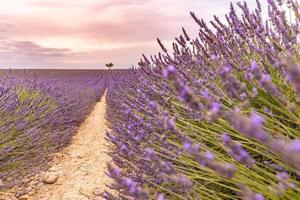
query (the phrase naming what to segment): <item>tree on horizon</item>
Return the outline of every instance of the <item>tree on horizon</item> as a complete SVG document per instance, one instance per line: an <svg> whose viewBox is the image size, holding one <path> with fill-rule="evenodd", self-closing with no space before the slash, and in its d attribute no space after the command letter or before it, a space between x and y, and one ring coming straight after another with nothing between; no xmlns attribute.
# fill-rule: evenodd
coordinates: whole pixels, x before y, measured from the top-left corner
<svg viewBox="0 0 300 200"><path fill-rule="evenodd" d="M105 65L107 66L106 67L110 69L111 68L115 65L113 63L109 63Z"/></svg>

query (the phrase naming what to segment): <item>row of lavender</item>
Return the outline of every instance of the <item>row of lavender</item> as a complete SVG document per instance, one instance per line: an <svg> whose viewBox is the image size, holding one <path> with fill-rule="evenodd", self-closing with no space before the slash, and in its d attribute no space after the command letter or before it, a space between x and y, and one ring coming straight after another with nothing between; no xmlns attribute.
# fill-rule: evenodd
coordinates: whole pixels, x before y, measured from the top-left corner
<svg viewBox="0 0 300 200"><path fill-rule="evenodd" d="M14 186L21 185L24 178L30 177L40 171L48 169L47 163L51 158L51 154L56 152L68 144L71 138L79 125L89 113L94 105L100 98L103 94L112 75L118 75L119 71L95 70L11 70L3 70L0 76L0 177L2 189Z"/></svg>
<svg viewBox="0 0 300 200"><path fill-rule="evenodd" d="M133 70L108 93L108 118L110 131L106 134L110 145L110 154L115 164L108 166L108 174L114 181L109 187L117 192L104 192L105 199L155 199L159 200L170 199L209 199L213 200L232 199L254 200L273 199L300 199L300 76L299 25L300 21L299 4L295 1L279 1L268 0L268 8L269 20L262 20L262 9L259 1L254 11L250 11L246 3L236 4L243 13L239 16L233 4L223 24L216 15L209 25L191 13L199 28L199 37L191 40L183 28L183 33L173 44L172 54L158 41L164 52L150 58L144 57L139 63L140 68Z"/></svg>

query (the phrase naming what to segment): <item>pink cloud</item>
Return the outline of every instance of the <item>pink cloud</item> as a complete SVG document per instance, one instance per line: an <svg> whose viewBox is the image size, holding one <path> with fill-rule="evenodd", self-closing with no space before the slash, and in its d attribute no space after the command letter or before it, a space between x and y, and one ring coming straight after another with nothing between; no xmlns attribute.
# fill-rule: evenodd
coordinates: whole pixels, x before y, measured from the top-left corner
<svg viewBox="0 0 300 200"><path fill-rule="evenodd" d="M209 18L215 14L224 14L224 10L228 9L229 1L223 0L212 1L206 0L201 1L197 0L107 0L75 0L69 1L51 0L3 0L0 10L0 51L0 66L13 64L18 67L26 66L37 67L95 67L101 65L110 60L115 62L120 67L127 67L138 62L141 53L152 54L160 50L156 42L156 37L160 37L165 41L169 41L180 34L181 26L185 27L193 37L197 34L197 26L189 15L189 11L195 11L199 17ZM253 4L254 0L248 0Z"/></svg>
<svg viewBox="0 0 300 200"><path fill-rule="evenodd" d="M70 54L72 50L65 48L50 48L44 47L35 43L31 41L18 41L8 40L4 38L0 40L0 49L1 47L0 55L0 59L4 60L9 58L13 58L24 59L24 60L33 58L36 59L41 59L50 58L52 59L56 57L64 57Z"/></svg>

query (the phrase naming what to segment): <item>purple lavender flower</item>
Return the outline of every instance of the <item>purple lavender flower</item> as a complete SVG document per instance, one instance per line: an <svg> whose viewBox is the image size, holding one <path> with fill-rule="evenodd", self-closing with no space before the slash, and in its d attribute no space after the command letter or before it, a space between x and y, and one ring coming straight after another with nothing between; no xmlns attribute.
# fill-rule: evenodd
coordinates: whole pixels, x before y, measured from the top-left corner
<svg viewBox="0 0 300 200"><path fill-rule="evenodd" d="M256 113L257 112L252 112L250 118L253 124L253 125L260 126L260 127L263 126L264 120L264 118Z"/></svg>
<svg viewBox="0 0 300 200"><path fill-rule="evenodd" d="M285 73L288 79L290 80L294 87L298 96L299 98L300 96L300 73L299 64L298 66L294 63L288 63L286 60L285 65Z"/></svg>
<svg viewBox="0 0 300 200"><path fill-rule="evenodd" d="M167 123L167 127L170 129L174 130L176 125L175 126L175 121L172 117L172 119L169 119Z"/></svg>
<svg viewBox="0 0 300 200"><path fill-rule="evenodd" d="M179 96L180 100L187 104L193 109L194 109L198 110L202 108L202 105L200 101L193 93L190 88L185 85L180 78L176 75L176 71L174 66L173 65L169 65L164 71L164 77L170 80L179 94Z"/></svg>
<svg viewBox="0 0 300 200"><path fill-rule="evenodd" d="M273 113L272 112L269 108L265 107L264 108L264 112L269 115L272 116L273 116Z"/></svg>
<svg viewBox="0 0 300 200"><path fill-rule="evenodd" d="M227 151L229 155L233 157L234 159L242 164L246 165L248 167L252 167L254 163L254 162L250 157L249 153L244 149L243 148L240 143L235 142L231 140L231 138L227 135L229 134L223 133L222 136L223 144L227 147Z"/></svg>
<svg viewBox="0 0 300 200"><path fill-rule="evenodd" d="M108 164L108 175L118 183L119 183L128 190L129 194L136 199L140 200L147 199L148 199L148 195L147 193L143 191L141 187L137 186L137 184L129 178L127 177L123 177L122 173L121 175L121 170L117 167L113 167L112 165Z"/></svg>
<svg viewBox="0 0 300 200"><path fill-rule="evenodd" d="M269 93L275 97L282 103L285 105L289 104L288 103L285 97L282 93L283 92L279 91L277 87L272 83L270 75L262 72L260 68L258 66L256 62L257 61L252 61L251 64L251 69L250 69L254 77L259 83L260 86Z"/></svg>
<svg viewBox="0 0 300 200"><path fill-rule="evenodd" d="M230 121L234 128L235 128L240 132L250 138L257 140L266 144L271 140L270 136L264 131L262 125L263 121L261 117L255 114L252 114L252 116L250 119L242 115L237 111L231 111L225 116L228 121Z"/></svg>
<svg viewBox="0 0 300 200"><path fill-rule="evenodd" d="M201 94L204 99L208 101L212 98L211 97L210 93L208 89L205 89L201 91Z"/></svg>
<svg viewBox="0 0 300 200"><path fill-rule="evenodd" d="M183 145L184 149L190 153L192 154L196 154L199 153L201 146L200 144L193 144L189 142L185 142Z"/></svg>
<svg viewBox="0 0 300 200"><path fill-rule="evenodd" d="M157 199L158 200L165 200L164 194L158 194Z"/></svg>
<svg viewBox="0 0 300 200"><path fill-rule="evenodd" d="M190 38L187 33L185 29L184 28L183 26L182 29L182 30L186 40L189 41L190 41Z"/></svg>
<svg viewBox="0 0 300 200"><path fill-rule="evenodd" d="M300 172L300 140L295 140L287 144L284 154L284 158L298 171L299 174Z"/></svg>
<svg viewBox="0 0 300 200"><path fill-rule="evenodd" d="M272 192L278 195L284 195L284 194L287 190L287 189L291 188L295 188L296 187L295 184L290 181L290 177L288 173L284 171L282 172L278 172L276 178L277 176L278 183L271 186L270 189Z"/></svg>
<svg viewBox="0 0 300 200"><path fill-rule="evenodd" d="M131 113L131 109L129 108L128 107L125 111L125 115L128 117Z"/></svg>
<svg viewBox="0 0 300 200"><path fill-rule="evenodd" d="M156 106L155 102L154 101L150 101L149 103L149 107L151 110L155 110Z"/></svg>
<svg viewBox="0 0 300 200"><path fill-rule="evenodd" d="M287 148L289 152L290 150L291 154L292 152L299 153L300 153L300 140L295 140L293 141L289 144Z"/></svg>
<svg viewBox="0 0 300 200"><path fill-rule="evenodd" d="M300 140L294 140L290 142L287 142L283 140L279 139L273 139L269 144L270 149L275 153L281 156L281 158L286 162L284 163L288 164L295 169L298 174L300 174Z"/></svg>
<svg viewBox="0 0 300 200"><path fill-rule="evenodd" d="M158 38L157 37L157 41L161 48L165 53L167 53L167 49L165 47L162 43L160 39Z"/></svg>
<svg viewBox="0 0 300 200"><path fill-rule="evenodd" d="M211 112L216 113L218 113L220 110L222 106L221 105L219 102L213 102L211 105Z"/></svg>
<svg viewBox="0 0 300 200"><path fill-rule="evenodd" d="M174 76L174 74L176 71L175 67L173 65L169 65L163 72L163 74L166 79L170 79L173 74Z"/></svg>
<svg viewBox="0 0 300 200"><path fill-rule="evenodd" d="M190 179L183 175L174 175L169 178L170 182L171 181L179 187L183 189L185 191L189 191L193 187L193 183Z"/></svg>
<svg viewBox="0 0 300 200"><path fill-rule="evenodd" d="M234 165L226 163L224 163L216 161L215 156L212 152L206 151L208 152L201 152L200 149L200 145L198 144L193 144L189 142L185 142L183 146L184 146L184 149L190 153L197 161L200 165L204 166L214 171L219 174L219 175L229 179L233 177L234 176L236 171L236 167Z"/></svg>

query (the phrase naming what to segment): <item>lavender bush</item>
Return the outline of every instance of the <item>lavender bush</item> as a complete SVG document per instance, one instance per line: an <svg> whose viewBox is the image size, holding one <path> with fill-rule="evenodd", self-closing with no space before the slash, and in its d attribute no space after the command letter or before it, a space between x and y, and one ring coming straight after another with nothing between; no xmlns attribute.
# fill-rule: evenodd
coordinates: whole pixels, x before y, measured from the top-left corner
<svg viewBox="0 0 300 200"><path fill-rule="evenodd" d="M107 138L110 144L110 154L114 162L108 166L108 174L114 181L109 187L117 192L106 192L102 195L107 199L155 199L159 200L170 199L241 199L245 200L282 199L300 199L300 66L299 43L300 20L299 5L297 1L268 0L268 20L262 18L262 9L258 0L256 10L251 11L245 2L230 6L230 11L226 16L226 22L222 22L217 16L208 24L193 13L190 14L199 27L199 36L192 40L184 29L173 45L173 53L169 52L158 39L163 52L149 58L143 56L137 69L132 69L128 75L114 85L108 94L108 107L107 118L110 122ZM237 6L242 14L237 14Z"/></svg>

